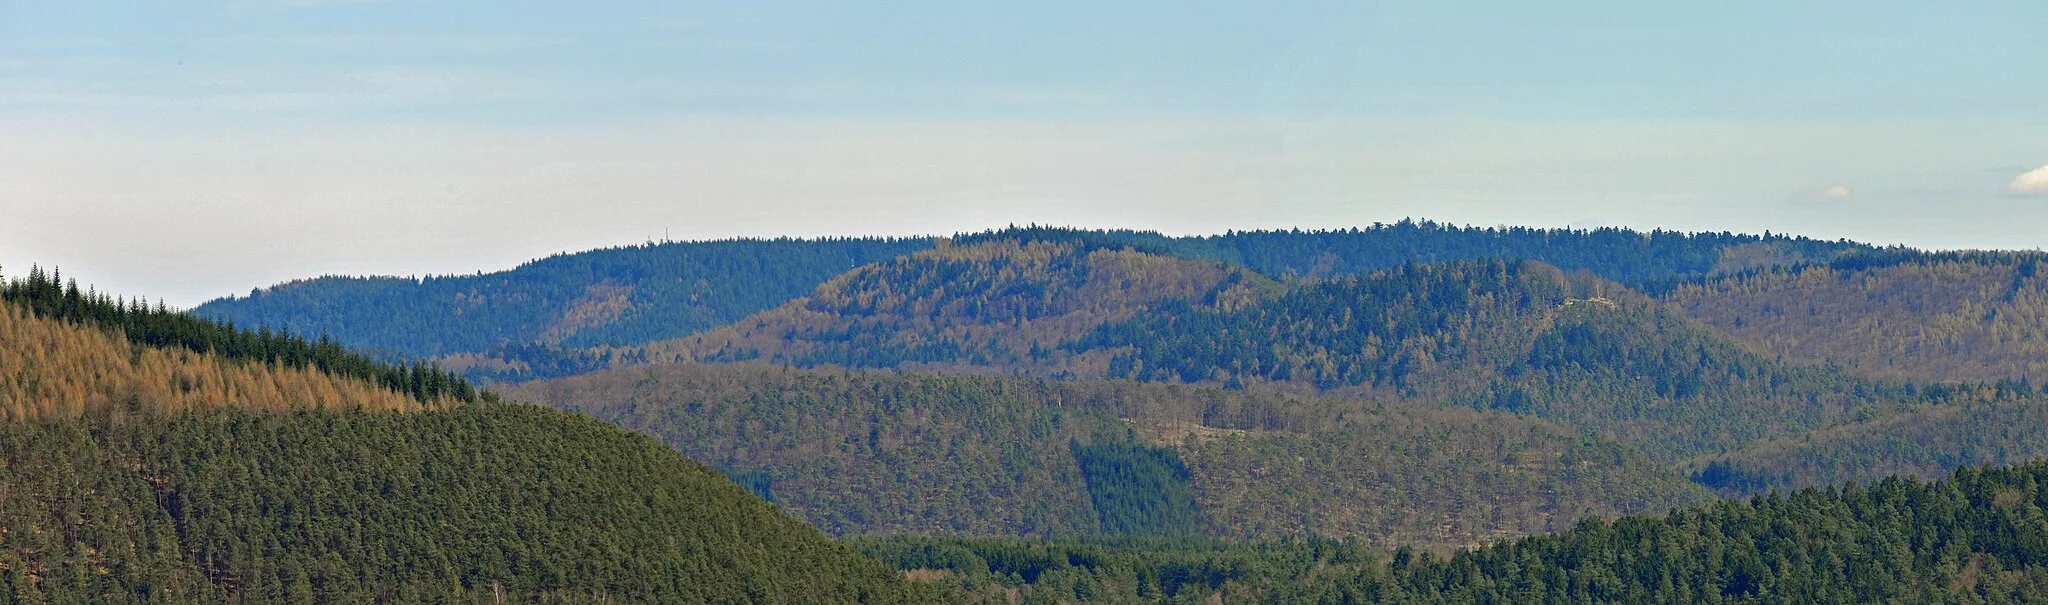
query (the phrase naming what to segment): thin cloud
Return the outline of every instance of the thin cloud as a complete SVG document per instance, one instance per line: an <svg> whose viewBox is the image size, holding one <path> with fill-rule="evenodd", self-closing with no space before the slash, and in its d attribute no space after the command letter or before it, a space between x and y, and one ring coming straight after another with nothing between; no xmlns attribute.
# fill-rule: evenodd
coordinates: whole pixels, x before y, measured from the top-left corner
<svg viewBox="0 0 2048 605"><path fill-rule="evenodd" d="M2016 195L2048 195L2048 166L2042 167L2022 174L2016 177L2009 186L2009 192Z"/></svg>
<svg viewBox="0 0 2048 605"><path fill-rule="evenodd" d="M1846 186L1838 185L1816 189L1796 192L1789 197L1789 201L1804 203L1816 203L1846 200L1854 198L1854 191Z"/></svg>

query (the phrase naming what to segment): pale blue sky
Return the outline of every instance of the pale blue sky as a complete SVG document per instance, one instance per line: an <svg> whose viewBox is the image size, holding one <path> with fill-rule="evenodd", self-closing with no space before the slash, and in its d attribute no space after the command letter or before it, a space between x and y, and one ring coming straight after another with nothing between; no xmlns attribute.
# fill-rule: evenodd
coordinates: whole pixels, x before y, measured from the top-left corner
<svg viewBox="0 0 2048 605"><path fill-rule="evenodd" d="M745 3L198 0L147 2L0 0L0 263L10 275L38 261L126 292L160 294L184 304L289 278L327 273L437 273L497 269L542 254L660 237L946 233L1030 221L1190 233L1254 227L1338 227L1417 216L1474 224L1599 225L1798 233L1943 248L2048 246L2047 177L2021 178L2048 162L2048 2L1998 2L1054 2Z"/></svg>

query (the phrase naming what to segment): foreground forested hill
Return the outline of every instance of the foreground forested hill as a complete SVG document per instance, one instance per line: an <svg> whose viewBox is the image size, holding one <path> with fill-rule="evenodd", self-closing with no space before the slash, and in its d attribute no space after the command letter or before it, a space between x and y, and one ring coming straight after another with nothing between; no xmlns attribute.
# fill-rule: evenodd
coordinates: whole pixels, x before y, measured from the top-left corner
<svg viewBox="0 0 2048 605"><path fill-rule="evenodd" d="M754 498L740 487L653 442L591 420L533 407L480 404L407 414L363 410L259 413L230 408L153 417L99 416L0 424L0 490L0 594L15 602L500 602L900 602L920 599L916 588Z"/></svg>
<svg viewBox="0 0 2048 605"><path fill-rule="evenodd" d="M1169 603L1234 602L1319 603L1675 603L2033 603L2048 599L2048 464L1966 470L1941 483L1898 479L1718 503L1657 516L1586 520L1568 530L1444 556L1403 548L1387 556L1346 542L1299 540L1244 544L1194 540L1044 541L900 538L853 541L860 549L935 582L957 586L980 602Z"/></svg>
<svg viewBox="0 0 2048 605"><path fill-rule="evenodd" d="M552 410L456 397L467 385L425 388L437 373L386 366L294 338L243 332L60 288L39 276L7 285L0 311L0 539L0 602L42 603L411 602L926 602L939 596L840 546L717 474L653 441L594 420Z"/></svg>
<svg viewBox="0 0 2048 605"><path fill-rule="evenodd" d="M658 438L693 458L726 470L817 527L840 534L1023 535L1210 535L1246 538L1291 535L1350 536L1385 548L1404 543L1471 544L1563 528L1581 516L1652 512L1705 500L1705 493L1675 474L1608 442L1589 441L1551 423L1497 414L1179 386L1110 382L789 370L759 366L663 365L511 386L506 396L549 403L589 414Z"/></svg>

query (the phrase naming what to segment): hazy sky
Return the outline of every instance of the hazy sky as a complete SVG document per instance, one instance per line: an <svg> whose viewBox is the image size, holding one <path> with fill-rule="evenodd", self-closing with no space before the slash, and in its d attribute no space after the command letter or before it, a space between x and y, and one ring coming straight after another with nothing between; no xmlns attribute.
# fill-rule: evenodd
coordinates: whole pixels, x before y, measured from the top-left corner
<svg viewBox="0 0 2048 605"><path fill-rule="evenodd" d="M19 276L35 261L123 293L147 293L183 305L288 279L330 273L428 274L500 269L548 253L671 237L948 233L1030 222L1197 233L1256 227L1341 227L1420 216L1459 223L1787 232L1940 248L2048 247L2048 10L2042 1L1632 1L1064 2L565 2L238 0L119 2L0 0L0 271Z"/></svg>

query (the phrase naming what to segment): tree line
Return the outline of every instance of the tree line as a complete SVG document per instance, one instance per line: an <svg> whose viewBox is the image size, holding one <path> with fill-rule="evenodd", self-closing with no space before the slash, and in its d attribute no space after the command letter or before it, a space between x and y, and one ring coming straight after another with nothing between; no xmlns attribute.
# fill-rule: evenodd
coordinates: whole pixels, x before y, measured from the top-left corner
<svg viewBox="0 0 2048 605"><path fill-rule="evenodd" d="M1041 541L899 537L847 541L859 550L935 583L952 587L980 603L1190 603L1217 602L1356 603L1718 604L1729 603L2031 603L2048 596L2048 462L2013 467L1965 468L1941 482L1894 478L1681 508L1666 515L1584 519L1568 530L1452 553L1407 547L1384 551L1347 541L1312 538L1246 543L1191 539Z"/></svg>
<svg viewBox="0 0 2048 605"><path fill-rule="evenodd" d="M141 298L125 299L92 290L81 290L75 279L65 280L56 268L46 273L39 267L32 267L27 276L0 284L0 299L25 308L35 315L87 325L121 335L138 346L157 348L178 348L231 360L268 364L297 369L314 369L338 376L363 380L409 395L424 403L437 403L445 398L463 402L476 402L480 393L463 378L421 362L400 364L378 361L325 337L315 341L264 327L253 331L169 309L159 300L153 307Z"/></svg>

